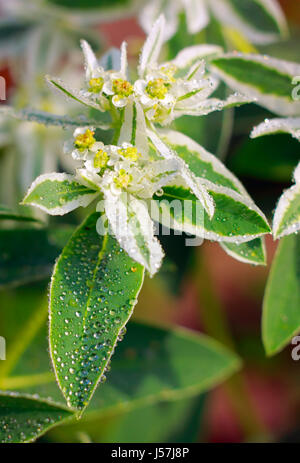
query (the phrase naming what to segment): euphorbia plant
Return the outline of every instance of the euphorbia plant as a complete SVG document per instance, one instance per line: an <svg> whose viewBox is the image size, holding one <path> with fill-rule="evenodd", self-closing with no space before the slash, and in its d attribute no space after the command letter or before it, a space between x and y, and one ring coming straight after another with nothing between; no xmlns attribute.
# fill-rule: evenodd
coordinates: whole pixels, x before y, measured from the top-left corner
<svg viewBox="0 0 300 463"><path fill-rule="evenodd" d="M59 173L46 174L36 179L23 200L23 204L36 206L53 215L62 215L96 200L96 212L92 213L75 232L56 263L52 277L50 295L50 352L57 379L69 406L82 413L108 366L117 342L124 335L124 328L134 308L143 281L145 269L152 276L159 270L163 256L163 251L154 233L153 219L169 226L200 237L220 242L227 252L242 261L261 265L265 260L262 236L270 231L267 221L236 177L215 157L185 135L164 128L176 118L185 115L201 116L213 111L253 101L246 96L234 94L225 101L210 97L217 85L217 80L208 74L203 59L220 52L216 46L198 46L182 50L172 62L159 64L158 60L164 36L165 21L161 16L153 27L142 50L138 70L138 79L134 82L128 80L126 44L122 44L119 69L106 69L99 63L87 42L82 42L86 72L86 87L80 91L67 87L59 79L48 77L48 81L67 96L75 100L85 108L93 108L94 120L85 118L81 126L76 128L72 139L65 146L65 152L77 161L78 166L74 175ZM111 144L103 144L97 132L98 127L115 129ZM187 201L193 207L183 214L171 206L174 199L183 204ZM104 112L110 114L110 122L103 125L102 118ZM157 208L148 207L154 199ZM73 121L69 120L63 124L71 126ZM51 116L57 122L59 117Z"/></svg>

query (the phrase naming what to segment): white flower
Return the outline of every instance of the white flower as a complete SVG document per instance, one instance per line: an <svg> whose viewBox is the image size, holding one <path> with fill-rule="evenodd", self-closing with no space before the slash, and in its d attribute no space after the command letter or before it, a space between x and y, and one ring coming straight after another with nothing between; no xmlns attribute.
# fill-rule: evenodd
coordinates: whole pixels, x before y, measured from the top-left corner
<svg viewBox="0 0 300 463"><path fill-rule="evenodd" d="M153 122L157 122L163 125L169 124L177 115L181 115L182 110L200 107L203 100L205 100L215 90L215 83L210 79L204 77L205 71L205 65L203 60L196 62L184 77L177 78L178 68L172 63L166 63L153 70L143 79L136 81L134 87L136 96L139 97L140 103L144 109L146 117Z"/></svg>
<svg viewBox="0 0 300 463"><path fill-rule="evenodd" d="M64 152L68 154L70 151L74 160L81 160L88 161L94 157L97 152L103 148L103 142L97 142L94 136L95 132L94 128L90 127L81 127L74 130L73 135L74 139L66 142L64 146Z"/></svg>

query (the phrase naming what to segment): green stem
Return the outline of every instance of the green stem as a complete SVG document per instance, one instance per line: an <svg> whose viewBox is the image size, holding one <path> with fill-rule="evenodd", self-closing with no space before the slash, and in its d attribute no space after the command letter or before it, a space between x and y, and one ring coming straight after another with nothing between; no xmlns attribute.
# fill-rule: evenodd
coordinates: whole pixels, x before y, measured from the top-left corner
<svg viewBox="0 0 300 463"><path fill-rule="evenodd" d="M113 145L117 145L120 135L121 129L124 119L124 108L123 108L120 113L120 117L114 121L115 129L115 131L112 142Z"/></svg>
<svg viewBox="0 0 300 463"><path fill-rule="evenodd" d="M219 341L235 352L235 345L224 310L215 290L208 266L207 266L200 250L197 255L197 275L195 271L193 278L199 296L203 304L203 310L201 310L201 319L208 334ZM263 437L265 439L269 440L268 431L258 415L248 393L244 375L242 372L234 375L224 384L225 389L243 430L246 440L251 440ZM200 276L199 273L199 266L200 268Z"/></svg>

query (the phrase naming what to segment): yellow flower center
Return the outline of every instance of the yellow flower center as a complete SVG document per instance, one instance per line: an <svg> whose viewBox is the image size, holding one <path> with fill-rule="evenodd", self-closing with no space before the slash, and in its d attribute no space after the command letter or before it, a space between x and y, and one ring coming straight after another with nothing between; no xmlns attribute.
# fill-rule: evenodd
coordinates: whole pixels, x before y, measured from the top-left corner
<svg viewBox="0 0 300 463"><path fill-rule="evenodd" d="M128 81L121 79L115 79L112 86L114 93L118 95L120 97L126 97L130 96L133 92L133 87Z"/></svg>
<svg viewBox="0 0 300 463"><path fill-rule="evenodd" d="M109 155L105 151L100 149L100 150L96 152L94 159L94 166L95 168L99 168L101 169L106 167L109 159Z"/></svg>
<svg viewBox="0 0 300 463"><path fill-rule="evenodd" d="M122 189L126 189L132 180L132 175L127 173L124 169L120 169L117 176L114 178L114 182L117 187Z"/></svg>
<svg viewBox="0 0 300 463"><path fill-rule="evenodd" d="M101 77L97 78L94 78L90 79L89 84L89 91L93 93L100 93L102 90L104 83L104 79Z"/></svg>
<svg viewBox="0 0 300 463"><path fill-rule="evenodd" d="M148 82L147 86L146 87L146 91L151 98L153 98L164 99L166 94L168 90L164 80L160 78L156 79Z"/></svg>
<svg viewBox="0 0 300 463"><path fill-rule="evenodd" d="M135 162L141 157L141 153L139 153L137 148L135 147L126 147L128 148L118 150L118 154L134 162Z"/></svg>
<svg viewBox="0 0 300 463"><path fill-rule="evenodd" d="M89 129L87 129L85 133L81 134L78 135L75 139L75 146L79 151L83 151L92 147L96 141L94 137L94 131L92 131Z"/></svg>

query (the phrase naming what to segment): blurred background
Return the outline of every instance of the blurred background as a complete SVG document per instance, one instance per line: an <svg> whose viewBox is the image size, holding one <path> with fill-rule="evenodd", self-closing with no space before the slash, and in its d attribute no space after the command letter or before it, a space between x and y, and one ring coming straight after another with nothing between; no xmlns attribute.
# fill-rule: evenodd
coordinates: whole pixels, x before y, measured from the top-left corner
<svg viewBox="0 0 300 463"><path fill-rule="evenodd" d="M211 392L194 398L138 407L132 410L116 410L96 422L54 428L41 441L104 442L238 442L259 440L300 442L300 365L291 359L291 346L272 358L266 358L261 339L261 313L264 290L277 243L267 236L268 263L266 267L255 267L235 261L215 243L205 242L201 247L184 247L184 237L166 236L160 238L167 257L160 273L152 280L147 278L134 313L134 319L169 325L178 325L208 334L234 349L243 359L244 367L242 372ZM73 85L82 79L79 39L84 37L90 41L99 56L112 47L119 47L123 39L128 42L130 64L135 65L145 34L138 21L137 2L107 1L50 1L52 7L64 5L64 15L40 9L37 2L2 0L0 6L0 73L6 80L6 103L19 109L29 106L60 114L76 114L81 109L48 90L43 78L45 74L57 75ZM201 118L181 118L175 125L222 159L243 183L260 208L270 219L282 190L290 185L291 174L300 157L298 142L287 135L277 135L251 140L249 134L253 126L272 114L254 104L234 110ZM20 336L35 308L43 304L53 263L73 228L85 216L86 212L77 211L63 218L50 218L39 214L39 218L47 221L52 235L32 237L30 233L20 252L14 253L19 244L18 226L8 239L11 224L3 225L0 249L0 334L6 337L8 345ZM49 128L0 116L0 202L16 210L23 195L34 178L42 172L71 171L72 163L62 155L62 145L68 135L58 128ZM293 61L300 61L300 0L280 0L289 23L290 36L285 40L267 45L251 45L251 50ZM187 33L184 18L180 18L181 26L165 47L165 57L173 57L182 46L205 42L220 43L211 25L205 36L201 32L192 36ZM84 4L94 8L100 6L98 15L90 15ZM82 14L73 12L75 6L82 9ZM235 49L235 44L226 42L227 48ZM39 257L38 263L31 258L33 254ZM10 264L13 255L15 264Z"/></svg>

